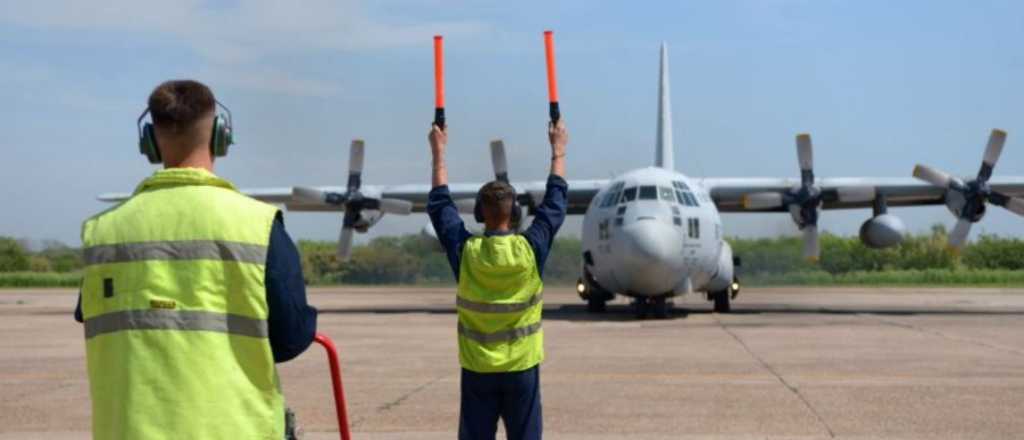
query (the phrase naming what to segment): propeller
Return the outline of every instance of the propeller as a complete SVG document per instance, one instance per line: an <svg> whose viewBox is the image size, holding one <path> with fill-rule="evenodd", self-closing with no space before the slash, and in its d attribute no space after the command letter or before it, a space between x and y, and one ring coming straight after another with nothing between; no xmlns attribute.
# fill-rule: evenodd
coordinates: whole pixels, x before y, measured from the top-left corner
<svg viewBox="0 0 1024 440"><path fill-rule="evenodd" d="M763 192L747 194L742 199L742 205L745 209L754 210L783 209L787 210L803 234L803 257L816 262L820 257L820 242L818 221L823 200L823 193L820 187L815 183L813 149L813 145L809 134L799 134L796 138L797 156L800 173L800 185L784 192ZM874 187L842 187L836 189L836 196L840 202L859 203L875 200L876 192Z"/></svg>
<svg viewBox="0 0 1024 440"><path fill-rule="evenodd" d="M495 180L510 183L508 172L508 164L505 146L503 140L498 139L490 141L490 148L492 167L494 172ZM518 231L522 223L521 217L520 221L513 224L511 229ZM518 201L512 202L518 205Z"/></svg>
<svg viewBox="0 0 1024 440"><path fill-rule="evenodd" d="M363 140L352 140L350 148L349 171L346 189L344 193L333 192L310 187L294 187L292 191L293 197L306 203L340 206L344 207L343 224L340 232L337 253L339 259L346 261L350 258L354 234L354 231L365 233L372 224L369 218L363 215L363 210L374 210L386 214L407 215L412 212L413 204L407 200L375 197L365 194L362 190L362 175L365 145Z"/></svg>
<svg viewBox="0 0 1024 440"><path fill-rule="evenodd" d="M1004 208L1020 216L1024 216L1024 199L1013 197L993 190L988 183L1004 147L1007 135L1005 131L993 129L990 134L983 157L981 167L976 177L972 180L965 181L946 172L921 164L916 165L913 172L914 177L946 190L947 205L957 217L957 222L949 236L949 246L954 249L960 249L966 242L972 225L983 219L988 202Z"/></svg>

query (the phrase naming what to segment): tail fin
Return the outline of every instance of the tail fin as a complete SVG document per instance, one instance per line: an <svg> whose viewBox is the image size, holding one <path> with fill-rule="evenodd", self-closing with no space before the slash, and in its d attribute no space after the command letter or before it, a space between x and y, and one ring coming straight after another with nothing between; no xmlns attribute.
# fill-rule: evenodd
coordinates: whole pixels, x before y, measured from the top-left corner
<svg viewBox="0 0 1024 440"><path fill-rule="evenodd" d="M661 46L660 57L659 96L655 166L667 169L674 169L673 144L671 109L669 82L669 73L667 45L663 42Z"/></svg>

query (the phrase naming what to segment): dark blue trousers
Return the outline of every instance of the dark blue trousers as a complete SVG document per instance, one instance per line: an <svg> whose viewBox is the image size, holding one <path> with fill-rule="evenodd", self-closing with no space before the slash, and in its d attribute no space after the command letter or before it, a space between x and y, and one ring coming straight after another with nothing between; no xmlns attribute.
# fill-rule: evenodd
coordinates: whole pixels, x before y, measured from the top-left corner
<svg viewBox="0 0 1024 440"><path fill-rule="evenodd" d="M462 368L461 387L461 401L459 435L459 440L495 440L499 416L503 420L508 440L540 440L542 436L542 419L539 366L519 372L505 373L477 373Z"/></svg>

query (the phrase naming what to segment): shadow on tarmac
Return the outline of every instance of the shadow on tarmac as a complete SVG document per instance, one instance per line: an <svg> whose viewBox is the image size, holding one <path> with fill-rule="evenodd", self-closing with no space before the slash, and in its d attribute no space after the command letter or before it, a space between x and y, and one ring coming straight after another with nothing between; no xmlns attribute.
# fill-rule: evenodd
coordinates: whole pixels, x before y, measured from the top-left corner
<svg viewBox="0 0 1024 440"><path fill-rule="evenodd" d="M906 309L861 307L839 308L806 307L782 305L745 304L733 306L733 310L727 315L760 315L764 314L783 315L861 315L902 316L1024 316L1024 310L958 309ZM637 321L632 306L623 304L609 304L605 313L588 313L585 305L581 305L562 305L545 307L543 316L545 320L612 322L623 321ZM424 314L455 315L455 308L431 307L383 307L343 308L324 308L319 310L320 314ZM646 319L650 321L667 321L685 319L692 315L709 315L713 314L710 308L690 309L676 306L666 319Z"/></svg>

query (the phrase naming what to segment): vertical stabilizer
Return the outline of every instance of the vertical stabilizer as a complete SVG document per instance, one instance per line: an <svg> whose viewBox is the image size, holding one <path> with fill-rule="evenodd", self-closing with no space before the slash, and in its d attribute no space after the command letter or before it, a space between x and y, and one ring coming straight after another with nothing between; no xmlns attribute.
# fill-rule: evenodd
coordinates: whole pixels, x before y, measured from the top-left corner
<svg viewBox="0 0 1024 440"><path fill-rule="evenodd" d="M669 73L667 45L662 43L660 54L659 92L657 133L655 166L667 169L674 169L672 124L669 79Z"/></svg>

